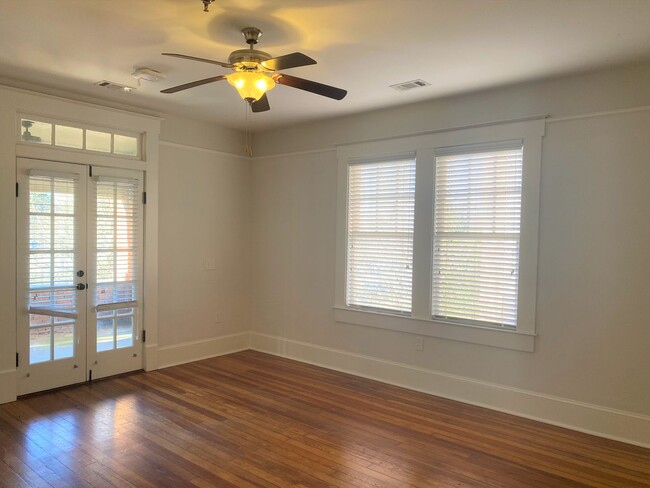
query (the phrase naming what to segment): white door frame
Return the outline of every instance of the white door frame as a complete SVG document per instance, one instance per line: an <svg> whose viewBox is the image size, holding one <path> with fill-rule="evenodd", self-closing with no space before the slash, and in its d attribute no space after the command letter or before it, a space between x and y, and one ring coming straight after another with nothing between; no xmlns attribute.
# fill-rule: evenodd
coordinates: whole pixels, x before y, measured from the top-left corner
<svg viewBox="0 0 650 488"><path fill-rule="evenodd" d="M97 379L143 368L143 323L142 319L143 293L143 250L144 234L142 226L144 221L136 222L139 227L138 244L137 251L139 255L137 262L136 276L139 276L140 286L136 286L137 294L135 300L138 304L134 307L135 330L133 346L101 352L97 351L97 312L94 299L97 283L95 254L90 247L87 253L87 260L89 273L87 309L86 313L88 326L87 343L87 353L88 369L91 373L88 379ZM143 204L141 199L144 189L144 176L142 171L130 170L93 166L93 175L89 179L89 186L88 191L90 212L88 212L88 243L91 247L96 241L94 220L91 214L94 205L91 203L95 196L94 188L98 179L103 177L119 180L131 179L137 182L136 198L140 207L139 217L143 217ZM113 326L117 327L117 319Z"/></svg>
<svg viewBox="0 0 650 488"><path fill-rule="evenodd" d="M86 307L87 295L86 290L74 290L76 309L72 311L74 315L73 357L54 360L54 356L48 361L30 365L30 336L29 282L30 234L29 229L30 205L29 178L34 174L69 177L75 181L75 200L74 204L75 232L74 250L75 254L74 268L78 270L86 270L86 212L87 190L86 168L81 165L18 158L17 163L18 186L22 190L18 196L19 206L16 210L20 213L17 229L17 349L22 360L18 363L18 394L25 394L81 382L86 380L86 338L87 332ZM74 284L85 279L75 277ZM52 250L55 242L51 242Z"/></svg>
<svg viewBox="0 0 650 488"><path fill-rule="evenodd" d="M123 130L143 134L143 160L125 159L103 156L101 164L105 166L138 169L145 171L145 185L147 193L147 204L145 208L145 241L144 270L145 275L143 320L147 335L145 347L145 370L157 370L158 330L157 324L158 304L157 270L158 254L158 175L159 141L161 118L38 93L26 90L0 86L0 230L0 303L0 333L4 339L0 343L0 403L15 401L17 394L17 380L18 374L15 356L17 352L16 331L16 199L15 194L16 180L16 158L20 157L77 163L88 165L88 155L80 151L68 151L64 149L24 144L20 142L20 114L41 114L55 118L62 118L82 124Z"/></svg>
<svg viewBox="0 0 650 488"><path fill-rule="evenodd" d="M18 394L27 394L136 370L143 368L142 316L143 252L143 210L142 200L144 175L142 171L92 166L92 176L89 176L89 167L73 163L65 163L23 158L17 158L17 169L19 186L22 190L19 196L18 218L17 269L17 327L18 349L21 359L18 368ZM73 343L74 357L56 360L53 356L47 362L31 364L30 352L29 264L30 246L29 222L30 216L30 176L35 174L69 177L75 181L75 270L83 272L83 276L75 275L74 285L80 284L86 288L74 291L76 302L75 333ZM114 181L128 181L135 182L137 262L135 274L139 282L135 299L133 345L121 348L114 347L102 352L97 352L97 313L94 296L97 285L97 264L94 249L96 242L95 194L97 182L102 178ZM116 319L113 327L117 327Z"/></svg>

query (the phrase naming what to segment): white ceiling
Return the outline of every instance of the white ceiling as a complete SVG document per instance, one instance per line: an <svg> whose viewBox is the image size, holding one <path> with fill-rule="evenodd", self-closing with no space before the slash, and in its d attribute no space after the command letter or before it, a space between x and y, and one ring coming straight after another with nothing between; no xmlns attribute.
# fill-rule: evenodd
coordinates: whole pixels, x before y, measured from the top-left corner
<svg viewBox="0 0 650 488"><path fill-rule="evenodd" d="M219 66L160 56L166 51L226 61L231 50L246 48L239 30L252 25L264 31L258 48L275 56L300 50L318 61L317 65L287 70L289 74L348 89L348 96L340 102L279 85L268 94L272 111L253 115L253 131L486 88L650 58L650 0L216 0L205 14L201 0L0 0L0 76L148 109L211 121L227 127L244 128L246 107L233 88L224 81L169 95L159 94L160 89L228 72ZM144 84L132 93L112 93L92 85L102 79L135 86L131 73L136 66L159 70L168 77L162 82ZM418 78L431 82L431 86L406 93L394 92L389 85Z"/></svg>

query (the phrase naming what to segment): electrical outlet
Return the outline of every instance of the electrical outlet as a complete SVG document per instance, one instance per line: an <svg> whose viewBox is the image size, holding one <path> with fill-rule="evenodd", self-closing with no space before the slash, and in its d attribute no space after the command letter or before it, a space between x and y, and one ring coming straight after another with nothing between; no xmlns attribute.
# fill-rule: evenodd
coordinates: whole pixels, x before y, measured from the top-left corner
<svg viewBox="0 0 650 488"><path fill-rule="evenodd" d="M205 270L214 270L216 269L216 265L215 258L205 258L204 262L205 266Z"/></svg>
<svg viewBox="0 0 650 488"><path fill-rule="evenodd" d="M217 325L218 324L222 321L220 319L220 315L219 313L215 313L214 316L214 321Z"/></svg>
<svg viewBox="0 0 650 488"><path fill-rule="evenodd" d="M416 351L423 351L424 342L423 341L423 337L416 337L415 348Z"/></svg>

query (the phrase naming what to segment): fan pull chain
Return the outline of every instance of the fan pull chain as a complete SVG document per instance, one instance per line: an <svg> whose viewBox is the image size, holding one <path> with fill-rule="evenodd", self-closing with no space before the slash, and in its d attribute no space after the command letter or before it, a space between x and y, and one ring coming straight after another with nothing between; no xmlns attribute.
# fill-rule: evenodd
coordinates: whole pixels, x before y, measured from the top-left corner
<svg viewBox="0 0 650 488"><path fill-rule="evenodd" d="M245 107L245 142L244 151L247 156L251 157L253 156L252 143L252 131L251 127L252 119L251 121L252 115L251 108L249 103L245 101L244 103Z"/></svg>

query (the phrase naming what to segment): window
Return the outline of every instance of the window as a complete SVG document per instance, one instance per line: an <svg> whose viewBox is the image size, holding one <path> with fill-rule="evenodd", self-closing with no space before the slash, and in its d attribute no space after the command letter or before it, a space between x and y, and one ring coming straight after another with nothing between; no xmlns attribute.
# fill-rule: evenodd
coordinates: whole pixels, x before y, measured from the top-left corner
<svg viewBox="0 0 650 488"><path fill-rule="evenodd" d="M73 175L40 174L33 170L29 176L28 238L29 242L28 264L29 302L29 336L30 364L68 358L74 356L74 343L73 338L77 312L77 294L75 288L75 246L79 238L77 201L79 192L78 179Z"/></svg>
<svg viewBox="0 0 650 488"><path fill-rule="evenodd" d="M140 149L142 142L142 135L135 134L118 133L110 129L94 130L89 128L71 125L66 122L40 120L30 117L21 117L20 122L20 141L24 143L54 146L60 148L87 151L124 157L141 159Z"/></svg>
<svg viewBox="0 0 650 488"><path fill-rule="evenodd" d="M353 307L365 307L407 313L411 313L411 298L413 254L413 228L415 185L415 159L358 163L349 165L348 245L347 286L346 304Z"/></svg>
<svg viewBox="0 0 650 488"><path fill-rule="evenodd" d="M509 143L495 144L437 150L435 161L435 181L433 255L432 314L437 318L494 326L517 327L517 303L522 172L522 140Z"/></svg>
<svg viewBox="0 0 650 488"><path fill-rule="evenodd" d="M97 285L95 291L94 302L97 315L97 352L119 349L133 346L134 331L138 329L136 308L139 294L141 251L140 233L141 211L140 199L142 194L141 180L100 176L95 179L93 201L96 218L96 269Z"/></svg>
<svg viewBox="0 0 650 488"><path fill-rule="evenodd" d="M533 120L438 132L339 146L339 195L337 211L337 247L335 317L337 321L494 346L529 351L534 349L540 166L544 119ZM410 154L415 156L387 159L388 154Z"/></svg>

